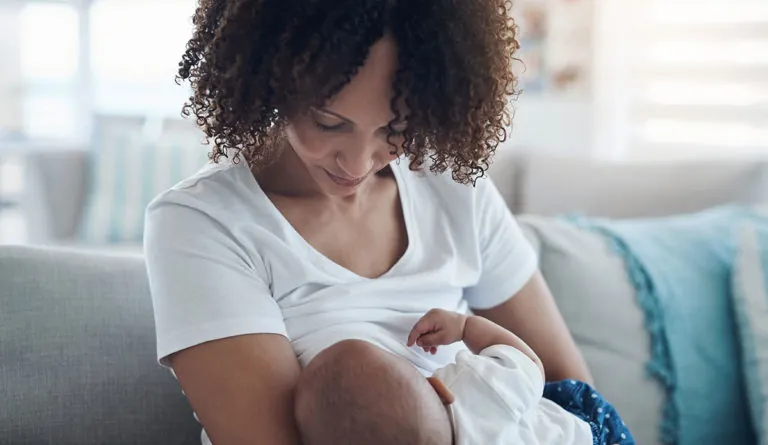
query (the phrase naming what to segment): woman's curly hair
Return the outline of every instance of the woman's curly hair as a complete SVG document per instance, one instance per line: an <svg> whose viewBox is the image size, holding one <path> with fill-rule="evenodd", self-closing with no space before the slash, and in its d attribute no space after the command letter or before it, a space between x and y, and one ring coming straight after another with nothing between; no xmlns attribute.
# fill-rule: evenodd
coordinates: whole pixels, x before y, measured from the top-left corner
<svg viewBox="0 0 768 445"><path fill-rule="evenodd" d="M236 163L242 158L256 170L270 164L279 155L275 139L291 114L322 105L346 85L365 60L372 44L389 32L398 46L398 64L393 87L392 109L395 116L390 125L405 118L408 123L402 148L413 169L419 169L428 157L430 170L437 173L450 169L456 182L469 183L484 175L497 146L506 139L506 130L511 120L509 99L516 94L512 65L518 45L516 24L510 16L511 2L507 0L201 0L193 19L195 30L179 65L177 81L189 80L194 92L181 114L194 117L213 145L211 156L214 162L231 154ZM406 113L396 106L404 101Z"/></svg>

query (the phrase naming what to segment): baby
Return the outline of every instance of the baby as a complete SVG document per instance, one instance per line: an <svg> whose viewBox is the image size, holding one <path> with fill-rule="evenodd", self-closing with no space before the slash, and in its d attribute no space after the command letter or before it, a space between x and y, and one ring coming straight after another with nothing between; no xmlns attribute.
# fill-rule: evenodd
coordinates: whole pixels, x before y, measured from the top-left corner
<svg viewBox="0 0 768 445"><path fill-rule="evenodd" d="M409 362L364 341L343 341L318 354L302 373L296 395L296 416L304 445L456 445L553 444L561 445L634 444L634 440L614 409L586 384L574 381L545 384L542 364L534 352L518 337L487 319L434 309L417 322L407 340L408 347L415 345L433 354L439 346L464 341L469 351L460 352L454 363L436 371L432 377L424 379Z"/></svg>

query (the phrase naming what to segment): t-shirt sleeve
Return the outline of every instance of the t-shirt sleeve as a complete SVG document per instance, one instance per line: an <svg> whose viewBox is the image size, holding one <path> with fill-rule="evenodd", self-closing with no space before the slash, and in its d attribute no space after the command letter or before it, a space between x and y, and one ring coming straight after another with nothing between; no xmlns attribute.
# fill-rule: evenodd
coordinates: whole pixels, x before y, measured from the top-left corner
<svg viewBox="0 0 768 445"><path fill-rule="evenodd" d="M533 248L526 238L495 185L488 179L482 179L477 182L473 207L481 265L481 272L478 284L464 289L464 296L471 309L487 309L500 305L516 294L532 277L538 266L537 256Z"/></svg>
<svg viewBox="0 0 768 445"><path fill-rule="evenodd" d="M168 356L181 350L209 341L245 334L267 333L287 336L281 310L272 296L263 262L246 251L222 224L201 210L167 199L160 198L149 206L146 215L144 246L150 288L152 296L156 328L158 362L169 368Z"/></svg>

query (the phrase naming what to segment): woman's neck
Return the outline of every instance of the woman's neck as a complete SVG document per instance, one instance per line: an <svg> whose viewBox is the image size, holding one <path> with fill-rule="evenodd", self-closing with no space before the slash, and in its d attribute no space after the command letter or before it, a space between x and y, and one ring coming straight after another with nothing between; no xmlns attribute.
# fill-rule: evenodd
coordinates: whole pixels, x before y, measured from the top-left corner
<svg viewBox="0 0 768 445"><path fill-rule="evenodd" d="M253 172L254 176L261 187L265 192L288 197L313 197L321 194L317 183L313 180L306 167L296 155L292 148L286 144L281 150L278 159L272 164L260 171Z"/></svg>
<svg viewBox="0 0 768 445"><path fill-rule="evenodd" d="M388 167L367 179L353 194L342 196L336 196L325 194L309 173L306 166L286 142L278 158L272 165L271 165L261 171L253 172L254 176L262 189L269 195L276 195L286 198L292 198L322 201L326 201L331 205L340 209L358 208L366 203L380 181L382 176L391 176L392 172Z"/></svg>

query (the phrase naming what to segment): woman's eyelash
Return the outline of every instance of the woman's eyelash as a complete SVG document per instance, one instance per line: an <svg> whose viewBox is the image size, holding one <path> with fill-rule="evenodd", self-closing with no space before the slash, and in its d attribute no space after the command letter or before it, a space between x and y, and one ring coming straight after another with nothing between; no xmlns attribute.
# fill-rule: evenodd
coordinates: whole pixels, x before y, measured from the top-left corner
<svg viewBox="0 0 768 445"><path fill-rule="evenodd" d="M325 125L315 120L314 123L317 128L322 131L332 131L340 129L343 125L344 124L339 124L331 126Z"/></svg>
<svg viewBox="0 0 768 445"><path fill-rule="evenodd" d="M313 120L314 125L321 131L329 132L336 131L342 128L345 125L342 123L338 124L329 126L321 123L316 120ZM389 134L395 136L401 136L405 133L406 129L390 129Z"/></svg>

